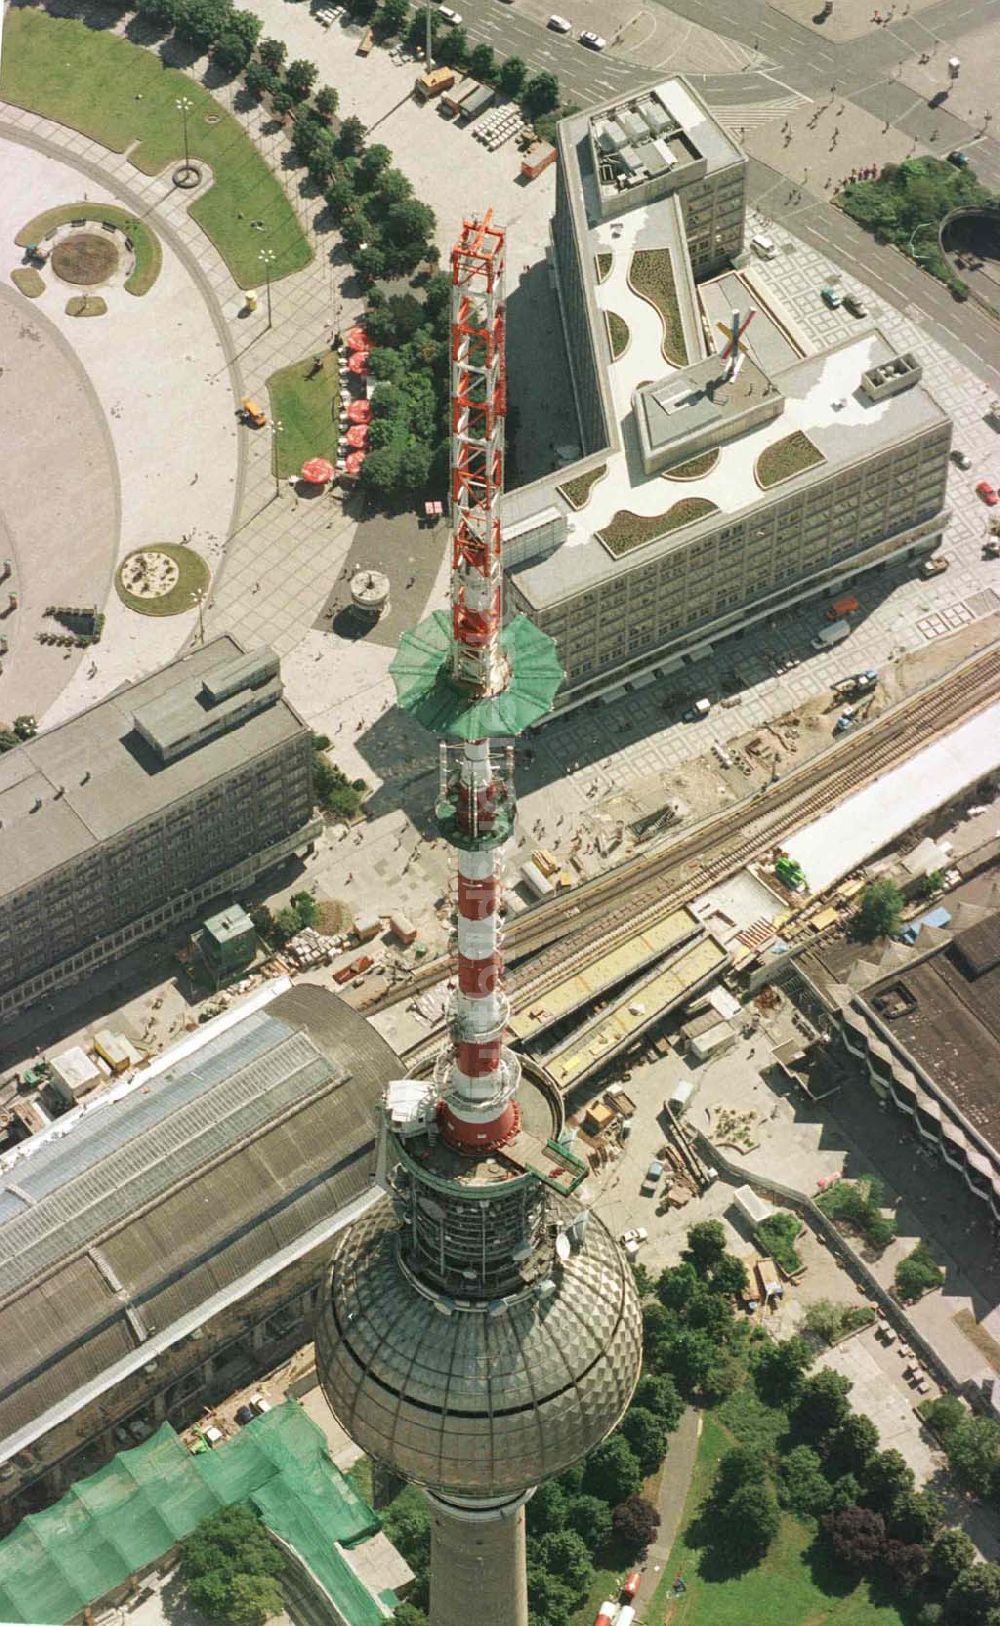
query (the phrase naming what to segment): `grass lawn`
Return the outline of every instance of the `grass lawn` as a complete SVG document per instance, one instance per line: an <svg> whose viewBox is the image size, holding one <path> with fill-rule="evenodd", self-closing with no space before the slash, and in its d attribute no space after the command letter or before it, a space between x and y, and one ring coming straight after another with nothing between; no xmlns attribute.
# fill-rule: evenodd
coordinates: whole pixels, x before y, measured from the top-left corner
<svg viewBox="0 0 1000 1626"><path fill-rule="evenodd" d="M613 360L617 360L627 348L630 340L630 335L628 325L617 313L608 311L606 315L610 346Z"/></svg>
<svg viewBox="0 0 1000 1626"><path fill-rule="evenodd" d="M78 20L52 17L38 9L14 9L6 19L0 94L5 100L72 127L119 153L138 140L130 159L143 173L154 174L183 160L183 136L175 99L183 93L193 105L188 121L191 158L211 166L215 184L191 206L190 213L214 243L240 287L254 287L262 280L259 253L264 245L274 251L273 281L307 265L313 254L283 190L238 124L199 83L175 70L165 68L159 56L114 35L89 28ZM264 221L264 231L251 229L255 220Z"/></svg>
<svg viewBox="0 0 1000 1626"><path fill-rule="evenodd" d="M115 586L121 600L129 608L141 614L153 616L167 616L183 613L195 607L200 595L206 594L210 583L209 567L200 555L185 546L158 542L150 545L148 551L167 555L178 566L179 574L176 582L171 590L157 597L144 597L134 593L124 586L121 572L136 554L129 554L115 573Z"/></svg>
<svg viewBox="0 0 1000 1626"><path fill-rule="evenodd" d="M323 353L323 367L313 378L306 378L315 358L307 357L273 374L267 382L272 420L282 424L281 432L275 436L277 467L276 471L279 478L298 473L305 461L319 455L335 463L339 430L334 417L335 404L339 406L339 377L336 352L328 350Z"/></svg>
<svg viewBox="0 0 1000 1626"><path fill-rule="evenodd" d="M627 510L618 511L607 526L597 534L602 543L614 557L619 557L674 530L690 524L710 513L717 512L716 505L703 498L686 498L676 503L663 514L651 516L639 516Z"/></svg>
<svg viewBox="0 0 1000 1626"><path fill-rule="evenodd" d="M628 274L629 283L635 293L649 302L660 314L663 324L662 354L666 361L678 367L688 365L688 355L677 301L674 275L669 250L663 249L634 251Z"/></svg>
<svg viewBox="0 0 1000 1626"><path fill-rule="evenodd" d="M953 1322L974 1345L994 1369L1000 1372L1000 1345L976 1319L972 1311L966 1308L959 1311L952 1317Z"/></svg>
<svg viewBox="0 0 1000 1626"><path fill-rule="evenodd" d="M12 282L28 298L38 298L45 290L45 280L34 267L17 267L10 273Z"/></svg>
<svg viewBox="0 0 1000 1626"><path fill-rule="evenodd" d="M46 235L57 227L73 220L107 222L120 228L131 240L135 253L135 265L124 285L127 291L138 297L148 292L158 277L162 264L162 250L157 236L141 221L124 210L112 205L73 203L53 208L35 217L22 228L15 239L19 247L39 243Z"/></svg>
<svg viewBox="0 0 1000 1626"><path fill-rule="evenodd" d="M601 252L596 257L596 271L598 284L604 282L610 272L613 262L614 255L609 252Z"/></svg>
<svg viewBox="0 0 1000 1626"><path fill-rule="evenodd" d="M823 461L822 455L805 434L800 431L795 431L765 449L758 458L755 467L755 477L759 485L765 489L781 482Z"/></svg>
<svg viewBox="0 0 1000 1626"><path fill-rule="evenodd" d="M733 1443L731 1435L712 1417L707 1415L680 1532L644 1619L658 1626L770 1626L901 1626L901 1618L895 1607L873 1603L865 1582L849 1590L822 1591L806 1554L812 1540L810 1532L790 1516L783 1516L779 1533L766 1559L756 1568L736 1578L707 1582L698 1572L700 1554L686 1545L684 1534L711 1485L720 1455ZM673 1579L680 1572L687 1585L687 1592L677 1600L668 1596Z"/></svg>
<svg viewBox="0 0 1000 1626"><path fill-rule="evenodd" d="M668 471L664 471L662 478L677 480L691 480L702 477L713 469L719 458L720 454L718 449L714 449L694 457Z"/></svg>
<svg viewBox="0 0 1000 1626"><path fill-rule="evenodd" d="M596 483L604 477L607 471L607 465L599 465L576 478L557 487L558 492L576 509L582 508L588 500L591 492Z"/></svg>

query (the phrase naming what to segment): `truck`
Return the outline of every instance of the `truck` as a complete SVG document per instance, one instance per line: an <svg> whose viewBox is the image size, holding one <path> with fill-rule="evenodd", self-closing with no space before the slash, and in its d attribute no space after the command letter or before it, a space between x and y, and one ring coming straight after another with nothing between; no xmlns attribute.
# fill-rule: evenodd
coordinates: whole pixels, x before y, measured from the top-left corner
<svg viewBox="0 0 1000 1626"><path fill-rule="evenodd" d="M448 67L440 66L417 76L414 86L414 93L418 100L427 101L451 89L455 82L455 71Z"/></svg>
<svg viewBox="0 0 1000 1626"><path fill-rule="evenodd" d="M845 619L839 619L822 628L812 640L811 646L814 650L823 651L835 646L850 636L852 628L850 622Z"/></svg>
<svg viewBox="0 0 1000 1626"><path fill-rule="evenodd" d="M853 595L849 594L841 597L834 601L828 608L826 612L826 619L831 622L839 620L857 612L860 607L858 599Z"/></svg>
<svg viewBox="0 0 1000 1626"><path fill-rule="evenodd" d="M458 118L463 122L471 122L487 109L495 99L495 92L492 87L485 85L479 85L477 89L462 102Z"/></svg>
<svg viewBox="0 0 1000 1626"><path fill-rule="evenodd" d="M878 669L868 669L862 672L850 675L838 681L833 684L833 693L839 700L854 700L872 691L877 685L879 674Z"/></svg>

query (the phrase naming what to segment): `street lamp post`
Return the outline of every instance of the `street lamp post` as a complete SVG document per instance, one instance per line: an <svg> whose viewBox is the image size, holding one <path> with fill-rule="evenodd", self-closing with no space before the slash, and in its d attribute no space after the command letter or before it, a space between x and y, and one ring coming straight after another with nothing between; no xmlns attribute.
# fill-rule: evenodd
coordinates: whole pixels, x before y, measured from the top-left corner
<svg viewBox="0 0 1000 1626"><path fill-rule="evenodd" d="M175 104L182 117L184 152L184 171L185 177L189 176L191 168L189 150L188 116L193 107L191 100L185 95L175 99Z"/></svg>
<svg viewBox="0 0 1000 1626"><path fill-rule="evenodd" d="M268 248L262 248L259 252L259 258L263 265L266 279L267 326L270 330L272 323L271 280L271 269L276 257L274 251Z"/></svg>
<svg viewBox="0 0 1000 1626"><path fill-rule="evenodd" d="M196 593L196 600L198 615L199 639L199 646L204 647L205 637L203 613L204 589L198 589Z"/></svg>
<svg viewBox="0 0 1000 1626"><path fill-rule="evenodd" d="M272 424L272 447L273 467L275 486L275 499L280 495L280 483L278 449L278 438L283 431L283 424L281 420L273 419Z"/></svg>

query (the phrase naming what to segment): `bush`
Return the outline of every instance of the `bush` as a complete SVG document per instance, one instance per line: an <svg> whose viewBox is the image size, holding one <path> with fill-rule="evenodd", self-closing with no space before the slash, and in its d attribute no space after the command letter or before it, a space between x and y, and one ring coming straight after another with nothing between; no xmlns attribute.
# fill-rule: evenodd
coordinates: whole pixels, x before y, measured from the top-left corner
<svg viewBox="0 0 1000 1626"><path fill-rule="evenodd" d="M839 1180L816 1196L817 1206L837 1224L846 1224L861 1234L873 1249L881 1252L895 1236L897 1227L894 1217L887 1217L880 1212L887 1199L880 1183L872 1177L855 1180Z"/></svg>
<svg viewBox="0 0 1000 1626"><path fill-rule="evenodd" d="M756 1242L763 1252L772 1257L787 1275L792 1276L802 1269L802 1261L794 1247L794 1242L803 1229L802 1222L789 1211L779 1210L758 1225L754 1233Z"/></svg>
<svg viewBox="0 0 1000 1626"><path fill-rule="evenodd" d="M900 1261L896 1268L894 1280L894 1291L903 1302L913 1302L943 1283L945 1272L937 1264L925 1242L919 1241L909 1255Z"/></svg>
<svg viewBox="0 0 1000 1626"><path fill-rule="evenodd" d="M811 1336L829 1345L833 1345L848 1334L873 1323L876 1318L875 1311L867 1305L836 1304L826 1299L821 1299L808 1306L803 1319L803 1328Z"/></svg>
<svg viewBox="0 0 1000 1626"><path fill-rule="evenodd" d="M642 1496L634 1494L614 1508L612 1515L613 1533L629 1557L638 1557L647 1549L660 1525L660 1515L656 1508Z"/></svg>

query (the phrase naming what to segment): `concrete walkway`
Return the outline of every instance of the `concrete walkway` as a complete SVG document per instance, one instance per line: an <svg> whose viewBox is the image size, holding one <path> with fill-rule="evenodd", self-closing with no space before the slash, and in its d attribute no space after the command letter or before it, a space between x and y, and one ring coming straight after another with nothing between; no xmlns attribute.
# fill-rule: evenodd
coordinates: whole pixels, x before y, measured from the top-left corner
<svg viewBox="0 0 1000 1626"><path fill-rule="evenodd" d="M638 1612L640 1619L648 1619L648 1610L679 1531L693 1474L702 1427L702 1414L693 1408L688 1408L683 1415L676 1431L671 1437L662 1477L658 1507L661 1519L659 1530L642 1567L644 1582Z"/></svg>

